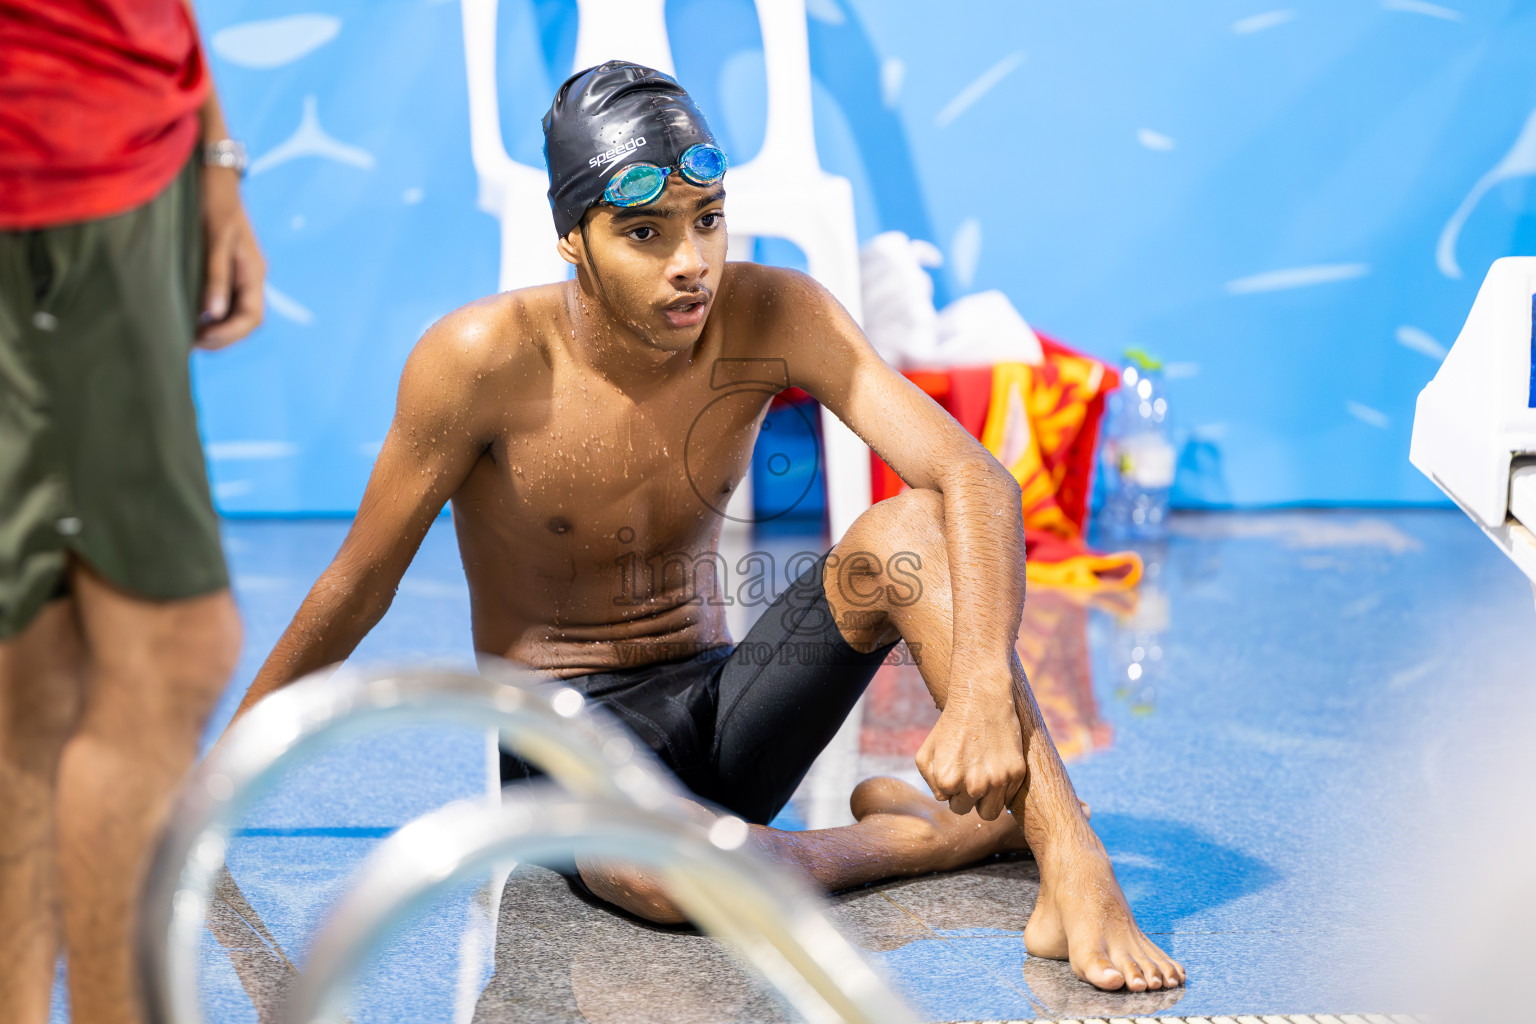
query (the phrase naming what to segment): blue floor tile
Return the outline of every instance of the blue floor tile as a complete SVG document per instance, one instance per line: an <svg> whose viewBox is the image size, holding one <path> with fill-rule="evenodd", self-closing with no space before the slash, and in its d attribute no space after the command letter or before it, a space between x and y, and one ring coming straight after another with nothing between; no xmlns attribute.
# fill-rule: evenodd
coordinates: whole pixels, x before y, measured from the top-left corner
<svg viewBox="0 0 1536 1024"><path fill-rule="evenodd" d="M1396 980L1422 951L1431 901L1417 884L1429 828L1421 812L1426 791L1478 746L1456 740L1510 719L1527 703L1536 642L1530 587L1461 514L1434 510L1181 516L1166 544L1145 548L1149 571L1136 610L1095 608L1086 619L1092 701L1105 742L1069 767L1142 925L1189 969L1190 986L1170 1004L1180 1014L1412 1011L1417 1007ZM280 942L301 954L337 894L380 835L436 805L485 791L484 738L471 730L411 729L341 748L297 770L248 814L231 855L231 870ZM872 955L930 1020L1090 1014L1097 996L1048 963L1031 961L1008 929L947 928ZM246 623L246 646L237 678L210 727L211 742L307 590L339 545L348 524L337 521L236 521L225 524L235 587ZM353 1021L453 1020L460 943L471 895L458 891L433 903L390 944L360 984ZM450 525L440 520L429 534L388 615L357 654L362 661L444 659L471 665L467 596ZM220 1021L255 1020L249 1000L212 940L205 987ZM779 548L817 550L816 538L777 538ZM804 825L793 806L780 824Z"/></svg>

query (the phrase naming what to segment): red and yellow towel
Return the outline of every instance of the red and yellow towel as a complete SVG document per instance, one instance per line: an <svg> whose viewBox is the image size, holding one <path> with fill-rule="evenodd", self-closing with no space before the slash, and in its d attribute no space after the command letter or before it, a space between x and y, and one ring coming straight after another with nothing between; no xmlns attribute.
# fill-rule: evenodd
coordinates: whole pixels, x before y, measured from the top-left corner
<svg viewBox="0 0 1536 1024"><path fill-rule="evenodd" d="M1122 590L1134 587L1142 575L1142 561L1134 552L1100 553L1088 549L1083 539L1096 444L1106 396L1119 385L1118 374L1104 364L1041 335L1044 362L1037 366L1019 363L941 371L909 371L905 375L932 397L1009 469L1021 486L1027 551L1027 580L1041 584L1095 591ZM872 454L872 499L877 501L900 492L906 485L879 457Z"/></svg>

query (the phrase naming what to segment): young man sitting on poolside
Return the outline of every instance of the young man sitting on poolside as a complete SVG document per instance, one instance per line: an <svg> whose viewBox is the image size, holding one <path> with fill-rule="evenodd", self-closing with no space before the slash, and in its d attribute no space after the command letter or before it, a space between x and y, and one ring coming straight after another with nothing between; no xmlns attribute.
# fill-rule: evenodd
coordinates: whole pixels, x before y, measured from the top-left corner
<svg viewBox="0 0 1536 1024"><path fill-rule="evenodd" d="M725 160L692 100L672 78L631 63L609 62L566 80L543 123L559 252L576 268L575 280L490 296L444 317L419 342L402 375L397 412L349 534L251 686L241 710L291 680L346 658L389 607L398 582L443 503L450 501L471 597L474 647L557 676L631 725L694 793L751 821L755 847L832 891L894 876L954 868L1003 850L1030 849L1039 865L1042 886L1023 938L1032 955L1070 960L1076 975L1101 988L1139 991L1182 985L1185 972L1140 931L1045 728L1014 648L1025 591L1020 492L1012 477L938 406L880 359L839 304L813 280L793 271L726 261ZM722 531L724 503L743 478L773 392L792 385L804 389L850 425L912 488L869 509L767 609L740 646L731 648L722 602L702 602L687 573L643 572L660 561L711 562ZM856 824L801 833L767 828L898 640L921 652L920 670L942 715L916 757L932 797L890 778L865 781L851 795ZM580 877L597 896L652 921L680 920L665 893L641 871L583 863ZM527 774L519 761L504 757L504 778Z"/></svg>

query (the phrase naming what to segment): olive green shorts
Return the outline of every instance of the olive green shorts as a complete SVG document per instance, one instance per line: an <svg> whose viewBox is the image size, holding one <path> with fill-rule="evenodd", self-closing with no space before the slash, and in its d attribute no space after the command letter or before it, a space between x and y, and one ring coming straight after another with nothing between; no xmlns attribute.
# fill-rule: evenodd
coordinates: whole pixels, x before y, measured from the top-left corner
<svg viewBox="0 0 1536 1024"><path fill-rule="evenodd" d="M70 552L112 584L146 600L169 600L205 594L228 586L190 388L189 366L202 273L202 245L196 165L190 163L155 200L121 215L53 228L0 232L0 640L20 633L48 600L66 594Z"/></svg>

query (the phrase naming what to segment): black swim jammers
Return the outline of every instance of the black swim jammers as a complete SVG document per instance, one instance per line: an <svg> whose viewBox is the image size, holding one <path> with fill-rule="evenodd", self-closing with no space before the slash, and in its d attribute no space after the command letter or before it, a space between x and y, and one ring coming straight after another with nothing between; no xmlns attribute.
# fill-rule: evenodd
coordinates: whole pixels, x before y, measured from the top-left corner
<svg viewBox="0 0 1536 1024"><path fill-rule="evenodd" d="M862 654L843 639L828 604L822 581L824 554L772 603L740 643L684 652L676 660L573 677L563 682L607 710L637 734L693 793L754 823L766 824L784 807L818 755L836 733L895 643ZM500 755L503 785L539 774L503 748Z"/></svg>

